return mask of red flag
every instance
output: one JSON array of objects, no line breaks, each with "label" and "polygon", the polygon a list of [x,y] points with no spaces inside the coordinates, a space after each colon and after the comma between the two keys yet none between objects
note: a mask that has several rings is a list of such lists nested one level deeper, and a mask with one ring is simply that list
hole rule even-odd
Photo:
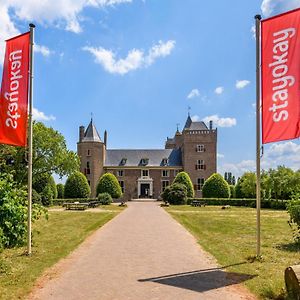
[{"label": "red flag", "polygon": [[297,138],[300,136],[300,8],[262,21],[261,25],[262,67],[262,137],[263,143],[273,142]]},{"label": "red flag", "polygon": [[29,66],[29,56],[30,34],[29,32],[15,37],[6,41],[6,49],[3,69],[3,73],[0,98],[0,143],[21,146],[26,146],[27,140],[26,141],[28,111],[27,113],[28,105],[28,88]]}]

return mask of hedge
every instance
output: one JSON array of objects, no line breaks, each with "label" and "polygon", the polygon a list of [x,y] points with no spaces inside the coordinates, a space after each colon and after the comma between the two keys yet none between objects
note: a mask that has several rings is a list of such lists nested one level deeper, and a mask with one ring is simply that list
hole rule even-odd
[{"label": "hedge", "polygon": [[[235,206],[248,207],[255,208],[256,206],[256,199],[240,199],[232,198],[234,199],[213,198],[189,198],[187,203],[191,203],[194,199],[195,200],[205,201],[207,205],[221,205],[219,206],[228,205]],[[289,201],[290,200],[277,200],[271,199],[273,200],[261,200],[261,208],[267,208],[272,209],[285,210]]]}]

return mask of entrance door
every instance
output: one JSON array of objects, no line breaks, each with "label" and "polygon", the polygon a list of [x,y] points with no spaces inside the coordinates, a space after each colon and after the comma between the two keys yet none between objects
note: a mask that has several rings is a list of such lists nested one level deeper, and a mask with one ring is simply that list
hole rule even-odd
[{"label": "entrance door", "polygon": [[140,198],[149,198],[150,194],[150,184],[146,183],[141,183],[141,191]]}]

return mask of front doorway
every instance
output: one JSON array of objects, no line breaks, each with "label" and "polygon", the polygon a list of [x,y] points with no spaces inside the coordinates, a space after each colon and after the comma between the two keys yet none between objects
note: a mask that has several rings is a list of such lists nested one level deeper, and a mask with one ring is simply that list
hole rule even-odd
[{"label": "front doorway", "polygon": [[150,184],[148,183],[141,183],[141,188],[140,186],[141,191],[140,194],[140,198],[149,198],[150,196]]}]

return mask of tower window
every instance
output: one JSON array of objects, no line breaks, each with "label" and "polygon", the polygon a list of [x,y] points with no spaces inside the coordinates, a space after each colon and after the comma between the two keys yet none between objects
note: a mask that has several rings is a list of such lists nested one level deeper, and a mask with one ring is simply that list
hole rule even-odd
[{"label": "tower window", "polygon": [[117,176],[120,177],[124,176],[124,171],[122,170],[118,170],[117,172]]},{"label": "tower window", "polygon": [[196,147],[196,152],[205,152],[205,146],[202,144],[198,144]]},{"label": "tower window", "polygon": [[169,186],[170,184],[169,180],[163,180],[162,183],[162,193],[165,189],[165,188]]},{"label": "tower window", "polygon": [[197,178],[196,190],[199,191],[201,191],[204,184],[205,180],[204,178]]},{"label": "tower window", "polygon": [[125,190],[125,186],[124,181],[119,181],[119,184],[122,190],[122,192],[123,194]]},{"label": "tower window", "polygon": [[204,164],[204,160],[197,160],[197,163],[195,167],[196,167],[196,170],[205,170],[206,169],[206,165]]},{"label": "tower window", "polygon": [[91,152],[88,148],[87,152],[87,156],[91,156]]},{"label": "tower window", "polygon": [[162,170],[162,177],[169,177],[169,170]]},{"label": "tower window", "polygon": [[91,162],[87,161],[86,168],[86,172],[84,173],[89,174],[90,174],[90,163]]}]

